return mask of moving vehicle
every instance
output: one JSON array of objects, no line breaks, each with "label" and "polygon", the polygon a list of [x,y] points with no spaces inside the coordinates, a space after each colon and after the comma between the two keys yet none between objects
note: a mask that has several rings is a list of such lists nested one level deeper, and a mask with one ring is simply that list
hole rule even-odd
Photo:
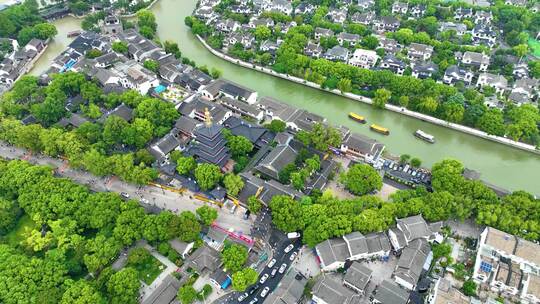
[{"label": "moving vehicle", "polygon": [[248,293],[247,292],[241,295],[236,299],[240,302],[241,302],[248,297]]},{"label": "moving vehicle", "polygon": [[265,274],[260,278],[259,282],[260,284],[264,284],[264,282],[268,279],[269,275],[267,272],[266,274]]},{"label": "moving vehicle", "polygon": [[425,141],[429,143],[435,143],[435,139],[434,136],[427,133],[419,129],[415,131],[414,136]]},{"label": "moving vehicle", "polygon": [[291,232],[287,234],[287,237],[290,239],[295,239],[300,237],[301,236],[300,233],[296,232]]},{"label": "moving vehicle", "polygon": [[292,261],[297,257],[298,253],[299,252],[293,252],[290,257],[289,260]]},{"label": "moving vehicle", "polygon": [[286,253],[290,252],[294,247],[294,246],[295,245],[291,244],[287,246],[284,251]]},{"label": "moving vehicle", "polygon": [[267,295],[270,289],[268,286],[266,287],[261,291],[260,296],[263,298]]},{"label": "moving vehicle", "polygon": [[272,268],[275,264],[276,263],[276,259],[272,259],[267,265],[268,268]]},{"label": "moving vehicle", "polygon": [[287,265],[288,264],[284,263],[280,266],[279,271],[279,273],[282,274],[284,273],[287,267]]},{"label": "moving vehicle", "polygon": [[128,199],[130,198],[130,195],[129,194],[125,192],[121,192],[120,194],[123,198]]},{"label": "moving vehicle", "polygon": [[272,269],[271,273],[271,277],[275,277],[276,274],[278,270],[278,268],[276,267]]},{"label": "moving vehicle", "polygon": [[364,117],[357,114],[353,112],[350,112],[348,116],[352,119],[356,121],[364,124],[366,123],[366,119]]},{"label": "moving vehicle", "polygon": [[378,125],[374,124],[373,123],[370,127],[370,129],[376,132],[380,133],[384,135],[389,135],[390,133],[390,131],[388,129]]}]

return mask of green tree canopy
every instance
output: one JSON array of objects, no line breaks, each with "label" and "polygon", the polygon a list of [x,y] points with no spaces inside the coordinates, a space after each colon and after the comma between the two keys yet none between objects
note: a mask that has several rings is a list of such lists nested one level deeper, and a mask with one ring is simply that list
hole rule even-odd
[{"label": "green tree canopy", "polygon": [[220,180],[222,179],[223,175],[219,167],[213,164],[207,163],[199,163],[195,169],[195,178],[199,186],[203,190],[209,190],[215,187]]},{"label": "green tree canopy", "polygon": [[221,254],[222,261],[226,269],[231,272],[234,273],[238,271],[243,267],[247,260],[248,254],[247,250],[243,245],[233,244],[226,248],[225,248]]},{"label": "green tree canopy", "polygon": [[375,190],[380,190],[382,186],[382,179],[378,172],[372,167],[368,165],[362,164],[355,164],[345,173],[341,175],[340,181],[344,184],[345,188],[349,190],[352,193],[358,195],[364,195],[369,193]]}]

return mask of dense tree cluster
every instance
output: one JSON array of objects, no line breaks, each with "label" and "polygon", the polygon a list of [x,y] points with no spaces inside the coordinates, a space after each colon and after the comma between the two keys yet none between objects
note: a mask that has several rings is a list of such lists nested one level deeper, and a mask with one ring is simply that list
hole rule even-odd
[{"label": "dense tree cluster", "polygon": [[[40,86],[36,77],[24,75],[0,101],[0,112],[8,117],[0,122],[0,138],[13,144],[54,157],[63,156],[69,160],[72,166],[84,168],[96,175],[101,176],[114,174],[127,181],[141,184],[145,184],[157,177],[157,172],[148,166],[155,160],[144,148],[151,139],[165,135],[170,129],[179,114],[172,104],[156,99],[142,96],[134,91],[127,91],[121,94],[114,94],[105,95],[95,82],[86,79],[83,74],[69,72],[54,75],[51,83],[45,87]],[[83,115],[93,120],[100,117],[106,109],[111,109],[123,103],[128,106],[134,108],[135,117],[130,123],[117,115],[110,115],[102,122],[85,122],[77,128],[60,128],[56,123],[61,119],[70,115],[65,108],[70,98],[79,97],[85,101],[79,108]],[[32,114],[41,124],[23,125],[17,120],[28,114]]]},{"label": "dense tree cluster", "polygon": [[0,12],[0,37],[3,37],[17,39],[20,45],[25,46],[32,38],[36,38],[46,40],[54,37],[57,33],[56,27],[52,24],[48,23],[39,15],[36,1],[30,0],[18,5],[13,5],[1,11]]},{"label": "dense tree cluster", "polygon": [[462,175],[463,167],[460,162],[453,160],[445,160],[433,165],[433,192],[429,192],[421,187],[414,190],[401,190],[392,195],[389,201],[385,202],[374,196],[366,195],[354,199],[340,200],[334,197],[328,192],[310,197],[305,197],[299,202],[287,196],[274,196],[269,205],[272,211],[272,219],[277,228],[286,232],[303,230],[303,241],[311,247],[326,239],[341,236],[352,231],[367,233],[386,230],[395,224],[395,219],[420,214],[428,221],[474,218],[478,224],[491,226],[509,233],[518,235],[530,240],[540,240],[539,200],[527,193],[519,191],[500,198],[490,189],[479,181],[467,180]]},{"label": "dense tree cluster", "polygon": [[[106,266],[116,258],[122,248],[144,237],[150,242],[163,242],[176,237],[186,241],[193,241],[199,238],[200,226],[194,213],[184,211],[179,217],[167,211],[156,215],[146,214],[143,208],[135,201],[124,201],[115,193],[92,193],[85,187],[76,184],[66,179],[56,178],[48,167],[31,165],[22,161],[0,161],[0,218],[10,215],[16,220],[21,211],[32,224],[23,233],[21,242],[14,243],[8,239],[1,239],[0,254],[0,301],[6,303],[136,303],[140,284],[136,267],[148,257],[148,252],[136,252],[129,257],[128,263],[136,268],[128,267],[116,273]],[[10,221],[2,222],[0,234],[11,233],[14,226]],[[89,272],[94,279],[82,279]]]}]

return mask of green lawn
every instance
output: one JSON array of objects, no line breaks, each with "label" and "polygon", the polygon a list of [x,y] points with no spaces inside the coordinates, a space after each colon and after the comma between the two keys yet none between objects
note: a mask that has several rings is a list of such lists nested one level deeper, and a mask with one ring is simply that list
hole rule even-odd
[{"label": "green lawn", "polygon": [[13,247],[18,247],[19,243],[24,240],[24,231],[28,229],[29,230],[33,229],[35,226],[35,224],[31,218],[26,214],[25,214],[18,220],[17,224],[13,230],[5,236],[5,239],[7,243]]},{"label": "green lawn", "polygon": [[532,51],[531,51],[533,55],[539,58],[540,58],[540,41],[537,40],[529,37],[528,44]]},{"label": "green lawn", "polygon": [[127,265],[136,269],[139,275],[139,279],[143,281],[149,286],[165,268],[157,259],[152,256],[153,255],[148,254],[147,258],[142,262],[135,265]]}]

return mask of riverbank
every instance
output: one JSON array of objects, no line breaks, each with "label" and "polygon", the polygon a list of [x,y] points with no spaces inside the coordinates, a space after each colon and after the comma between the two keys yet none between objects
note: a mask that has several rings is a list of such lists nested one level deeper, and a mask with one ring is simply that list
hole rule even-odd
[{"label": "riverbank", "polygon": [[[389,104],[385,104],[385,109],[404,115],[437,125],[445,127],[488,140],[540,155],[540,151],[535,146],[516,141],[503,137],[488,134],[480,130],[457,124],[448,122],[431,116],[409,110],[405,108]],[[214,55],[222,59],[245,68],[251,69],[260,72],[276,77],[284,79],[313,88],[358,101],[372,105],[372,100],[368,98],[351,93],[344,93],[336,89],[330,90],[321,88],[319,84],[307,81],[307,80],[286,74],[278,73],[273,70],[229,56],[209,46],[201,36],[195,35],[198,39],[204,46],[204,47]]]}]

